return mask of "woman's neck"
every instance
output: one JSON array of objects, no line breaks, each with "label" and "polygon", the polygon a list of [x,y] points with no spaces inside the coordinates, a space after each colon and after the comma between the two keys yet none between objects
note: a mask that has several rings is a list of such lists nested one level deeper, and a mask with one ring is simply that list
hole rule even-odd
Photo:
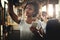
[{"label": "woman's neck", "polygon": [[26,22],[29,24],[33,23],[32,22],[32,21],[36,21],[36,18],[28,17],[27,18]]},{"label": "woman's neck", "polygon": [[29,24],[33,23],[32,22],[32,17],[27,17],[27,18],[26,22]]}]

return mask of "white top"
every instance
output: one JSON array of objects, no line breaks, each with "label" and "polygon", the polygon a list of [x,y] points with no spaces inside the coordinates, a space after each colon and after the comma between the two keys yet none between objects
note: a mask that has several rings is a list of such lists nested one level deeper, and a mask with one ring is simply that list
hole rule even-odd
[{"label": "white top", "polygon": [[44,31],[45,34],[46,32],[46,25],[47,23],[43,21],[41,22],[42,26],[42,27]]},{"label": "white top", "polygon": [[[32,24],[25,23],[27,22],[23,20],[22,19],[19,25],[20,31],[20,40],[33,40],[35,38],[33,37],[34,35],[30,30],[30,26],[31,28]],[[37,21],[36,21],[38,24],[36,28],[39,29],[41,28],[41,22]]]}]

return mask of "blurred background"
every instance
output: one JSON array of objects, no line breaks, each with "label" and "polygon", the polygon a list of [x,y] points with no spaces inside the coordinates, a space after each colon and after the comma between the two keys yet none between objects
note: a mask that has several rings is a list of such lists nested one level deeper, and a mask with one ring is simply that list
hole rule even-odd
[{"label": "blurred background", "polygon": [[[24,16],[25,14],[24,14],[24,7],[28,1],[29,2],[29,1],[37,1],[39,3],[39,7],[41,7],[39,8],[39,15],[38,15],[39,20],[41,18],[41,16],[44,16],[44,15],[47,16],[48,19],[56,18],[57,19],[60,20],[60,0],[13,0],[13,10],[15,14],[19,17],[22,16],[23,18],[26,19],[26,17]],[[9,26],[9,27],[7,27],[9,30],[8,32],[12,33],[13,32],[14,34],[10,34],[10,35],[13,35],[13,37],[15,37],[16,39],[13,38],[9,40],[19,40],[19,38],[16,38],[16,37],[19,37],[19,27],[18,27],[18,24],[13,21],[8,13],[10,13],[8,12],[8,1],[7,0],[0,0],[0,38],[2,40],[4,39],[4,40],[7,40],[7,38],[8,36],[7,36],[8,34],[7,34],[6,28],[4,28],[4,26]],[[18,34],[18,35],[15,35],[15,34]],[[12,37],[12,36],[9,36],[9,37]],[[5,29],[3,30],[3,28]],[[4,30],[5,30],[5,31]],[[4,32],[3,32],[4,31]],[[6,38],[5,37],[6,37]]]}]

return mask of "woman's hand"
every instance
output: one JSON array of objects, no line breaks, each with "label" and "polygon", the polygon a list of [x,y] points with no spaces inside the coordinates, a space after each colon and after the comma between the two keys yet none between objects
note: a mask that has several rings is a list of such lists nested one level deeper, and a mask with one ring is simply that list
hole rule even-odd
[{"label": "woman's hand", "polygon": [[30,29],[32,32],[37,32],[37,31],[36,27],[31,26]]}]

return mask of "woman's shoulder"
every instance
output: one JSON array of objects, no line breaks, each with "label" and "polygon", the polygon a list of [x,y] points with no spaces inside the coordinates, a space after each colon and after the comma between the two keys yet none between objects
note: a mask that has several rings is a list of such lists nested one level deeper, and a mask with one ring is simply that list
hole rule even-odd
[{"label": "woman's shoulder", "polygon": [[41,20],[37,20],[37,23],[41,23]]},{"label": "woman's shoulder", "polygon": [[41,25],[41,20],[36,20],[36,22],[37,22],[40,27]]}]

